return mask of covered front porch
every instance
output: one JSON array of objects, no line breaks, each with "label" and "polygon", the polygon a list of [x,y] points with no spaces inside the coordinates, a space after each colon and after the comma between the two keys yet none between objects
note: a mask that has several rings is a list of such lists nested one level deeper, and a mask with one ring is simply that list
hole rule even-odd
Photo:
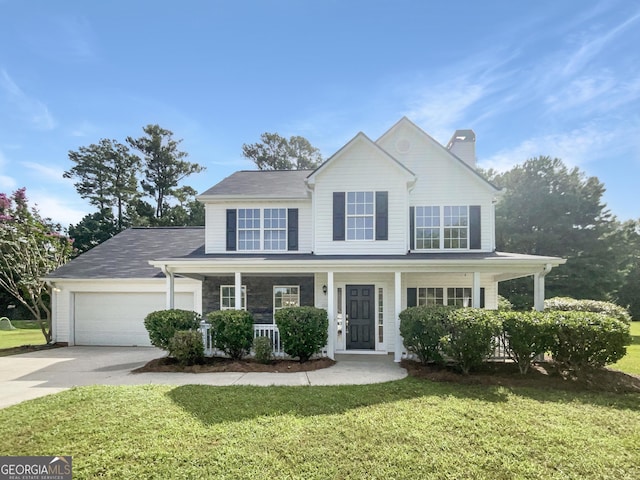
[{"label": "covered front porch", "polygon": [[405,352],[399,330],[399,313],[409,306],[438,304],[497,309],[497,286],[499,281],[530,276],[534,284],[535,309],[543,310],[545,276],[553,267],[565,262],[560,258],[494,253],[485,254],[431,255],[377,256],[320,256],[304,254],[294,255],[208,255],[200,257],[152,260],[151,264],[162,269],[166,277],[166,308],[175,308],[174,282],[177,275],[202,281],[202,313],[220,309],[248,309],[255,318],[254,330],[256,336],[269,336],[273,341],[275,355],[283,354],[274,317],[276,310],[289,306],[306,305],[326,309],[329,322],[326,354],[333,359],[340,353],[393,354],[394,361],[399,362]]}]

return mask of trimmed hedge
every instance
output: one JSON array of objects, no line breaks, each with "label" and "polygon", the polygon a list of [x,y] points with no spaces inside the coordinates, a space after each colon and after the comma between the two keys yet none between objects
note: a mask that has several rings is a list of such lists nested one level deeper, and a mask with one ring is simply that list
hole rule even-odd
[{"label": "trimmed hedge", "polygon": [[544,305],[545,311],[573,311],[601,313],[607,316],[615,318],[628,324],[632,321],[628,310],[616,304],[610,302],[591,300],[579,300],[568,297],[555,297],[550,299],[545,300]]},{"label": "trimmed hedge", "polygon": [[212,326],[215,346],[233,359],[238,360],[249,353],[253,343],[254,332],[252,315],[248,312],[244,310],[221,310],[210,312],[207,316]]},{"label": "trimmed hedge", "polygon": [[573,311],[575,312],[555,311],[544,313],[554,324],[554,332],[555,338],[550,350],[555,361],[569,368],[578,370],[585,367],[599,367],[616,362],[626,354],[626,346],[631,344],[630,328],[627,322],[598,313]]},{"label": "trimmed hedge", "polygon": [[498,312],[498,318],[501,322],[505,340],[505,347],[510,358],[518,365],[521,374],[526,374],[535,357],[548,351],[554,344],[554,336],[555,324],[550,320],[548,315],[538,312],[506,312]]},{"label": "trimmed hedge", "polygon": [[452,358],[458,365],[464,374],[468,374],[472,368],[479,366],[493,353],[495,346],[494,338],[500,334],[500,323],[496,316],[495,311],[472,308],[464,308],[452,311],[449,315],[447,322],[447,335],[442,338],[441,346],[444,354]]},{"label": "trimmed hedge", "polygon": [[447,333],[447,322],[449,314],[453,311],[454,307],[442,306],[417,306],[408,308],[399,313],[400,323],[400,333],[404,340],[404,344],[408,351],[415,353],[423,365],[431,362],[441,363],[443,359],[440,348],[441,340]]},{"label": "trimmed hedge", "polygon": [[270,338],[265,336],[260,336],[253,339],[253,348],[256,361],[263,364],[270,364],[273,359],[273,349],[272,342]]},{"label": "trimmed hedge", "polygon": [[171,310],[162,310],[153,312],[147,315],[144,321],[144,325],[148,332],[151,344],[166,351],[171,355],[171,351],[169,343],[177,331],[188,330],[193,330],[198,329],[201,317],[197,312],[177,309]]},{"label": "trimmed hedge", "polygon": [[177,331],[168,344],[173,357],[182,365],[190,365],[202,363],[204,358],[204,347],[201,334],[194,330],[188,330],[184,331]]},{"label": "trimmed hedge", "polygon": [[327,344],[328,332],[328,319],[326,310],[307,306],[299,307],[284,308],[275,312],[275,319],[280,335],[284,351],[292,357],[298,357],[301,364],[311,358],[311,356],[318,352]]}]

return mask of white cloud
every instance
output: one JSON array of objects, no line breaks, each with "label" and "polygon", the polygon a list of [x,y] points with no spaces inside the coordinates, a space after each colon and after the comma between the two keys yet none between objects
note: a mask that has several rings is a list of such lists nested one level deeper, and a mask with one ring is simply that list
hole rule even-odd
[{"label": "white cloud", "polygon": [[505,171],[517,164],[521,164],[527,159],[542,155],[560,158],[567,166],[581,166],[601,158],[616,148],[616,144],[624,133],[621,129],[604,130],[595,125],[590,125],[585,127],[562,133],[544,135],[527,139],[513,147],[505,149],[479,161],[481,167],[495,169],[499,171]]},{"label": "white cloud", "polygon": [[9,75],[7,71],[3,69],[0,72],[0,89],[4,90],[9,103],[15,106],[16,111],[19,117],[31,124],[35,128],[41,130],[52,130],[57,125],[47,106],[39,100],[26,94],[15,82]]},{"label": "white cloud", "polygon": [[90,211],[89,207],[80,206],[76,204],[73,205],[62,197],[58,195],[54,195],[47,191],[37,190],[27,190],[27,196],[31,205],[36,205],[42,217],[49,218],[65,227],[71,224],[76,224]]},{"label": "white cloud", "polygon": [[44,178],[49,181],[54,181],[66,183],[70,181],[63,178],[64,170],[40,164],[40,163],[24,161],[19,163],[27,168],[37,173]]},{"label": "white cloud", "polygon": [[10,189],[15,189],[17,183],[15,179],[5,174],[4,169],[7,162],[6,158],[0,149],[0,191],[4,193],[8,193]]}]

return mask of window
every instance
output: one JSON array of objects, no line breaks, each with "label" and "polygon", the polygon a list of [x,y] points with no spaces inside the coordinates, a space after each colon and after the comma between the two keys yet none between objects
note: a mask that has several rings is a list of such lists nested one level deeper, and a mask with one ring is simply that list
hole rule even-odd
[{"label": "window", "polygon": [[472,288],[447,288],[447,305],[453,306],[464,307],[470,307],[472,304]]},{"label": "window", "polygon": [[417,304],[420,306],[444,305],[444,288],[437,288],[427,287],[425,288],[418,288]]},{"label": "window", "polygon": [[274,312],[280,309],[290,307],[295,307],[299,306],[299,286],[274,286]]},{"label": "window", "polygon": [[411,234],[415,236],[415,248],[419,250],[424,249],[469,249],[469,206],[446,206],[442,207],[436,206],[415,206],[415,231]]},{"label": "window", "polygon": [[416,222],[416,249],[440,249],[440,208],[437,206],[426,206],[422,207],[418,206],[415,210]]},{"label": "window", "polygon": [[379,288],[378,291],[378,342],[383,344],[384,334],[384,317],[383,313],[384,305],[384,293],[383,288]]},{"label": "window", "polygon": [[[235,309],[235,286],[223,285],[220,288],[220,310],[226,310]],[[242,287],[242,291],[241,308],[246,311],[246,287],[244,284]]]},{"label": "window", "polygon": [[260,250],[260,209],[238,209],[238,250],[242,251],[251,250]]},{"label": "window", "polygon": [[468,210],[467,206],[444,206],[444,248],[468,248]]},{"label": "window", "polygon": [[264,250],[286,250],[287,246],[287,211],[283,208],[272,209],[264,209]]},{"label": "window", "polygon": [[347,240],[374,240],[374,192],[347,192],[347,213],[346,217],[347,223]]}]

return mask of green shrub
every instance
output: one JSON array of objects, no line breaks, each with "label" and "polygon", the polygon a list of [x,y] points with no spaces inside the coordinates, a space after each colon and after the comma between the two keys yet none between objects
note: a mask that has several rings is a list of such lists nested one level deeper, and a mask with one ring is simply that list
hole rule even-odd
[{"label": "green shrub", "polygon": [[232,358],[238,360],[250,352],[254,337],[253,318],[251,314],[244,310],[221,310],[208,313],[208,318],[212,326],[215,346],[220,350],[224,352]]},{"label": "green shrub", "polygon": [[273,359],[273,349],[272,342],[270,338],[265,336],[260,336],[253,339],[253,347],[255,358],[259,363],[266,364],[270,364]]},{"label": "green shrub", "polygon": [[548,351],[554,343],[555,324],[549,321],[546,315],[540,312],[506,312],[498,312],[498,317],[501,322],[506,344],[507,352],[510,358],[517,363],[521,374],[526,374],[535,357]]},{"label": "green shrub", "polygon": [[440,341],[447,333],[445,327],[449,313],[453,310],[453,307],[441,306],[418,306],[416,307],[410,307],[404,310],[399,314],[400,320],[400,333],[403,338],[404,344],[407,350],[417,355],[423,365],[429,362],[440,362],[443,360],[440,349]]},{"label": "green shrub", "polygon": [[499,311],[510,311],[514,309],[513,305],[508,299],[501,295],[498,295],[498,301],[497,306]]},{"label": "green shrub", "polygon": [[151,344],[164,350],[171,352],[169,343],[177,331],[188,330],[194,330],[198,328],[201,318],[199,313],[191,311],[174,309],[172,310],[162,310],[153,312],[147,315],[144,321],[144,325],[148,332]]},{"label": "green shrub", "polygon": [[444,354],[452,358],[459,366],[464,374],[468,374],[471,369],[483,363],[486,358],[493,353],[495,346],[495,338],[500,332],[500,325],[495,311],[471,308],[453,310],[449,315],[447,323],[447,335],[441,340],[441,346]]},{"label": "green shrub", "polygon": [[626,322],[599,313],[554,311],[545,313],[555,324],[555,340],[551,348],[551,352],[555,361],[569,368],[578,370],[585,367],[599,367],[616,362],[626,354],[626,346],[631,344],[630,327]]},{"label": "green shrub", "polygon": [[279,330],[284,352],[293,357],[298,357],[301,363],[305,362],[314,354],[320,351],[327,344],[328,328],[328,320],[326,310],[312,307],[294,307],[277,310],[275,316],[275,320]]},{"label": "green shrub", "polygon": [[573,311],[601,313],[607,316],[612,317],[630,324],[631,318],[629,313],[625,308],[610,302],[591,300],[579,300],[568,297],[555,297],[550,299],[545,300],[544,305],[545,311]]},{"label": "green shrub", "polygon": [[172,356],[182,365],[191,365],[203,362],[204,356],[204,347],[201,334],[194,330],[187,330],[185,331],[177,331],[169,342],[169,348]]}]

